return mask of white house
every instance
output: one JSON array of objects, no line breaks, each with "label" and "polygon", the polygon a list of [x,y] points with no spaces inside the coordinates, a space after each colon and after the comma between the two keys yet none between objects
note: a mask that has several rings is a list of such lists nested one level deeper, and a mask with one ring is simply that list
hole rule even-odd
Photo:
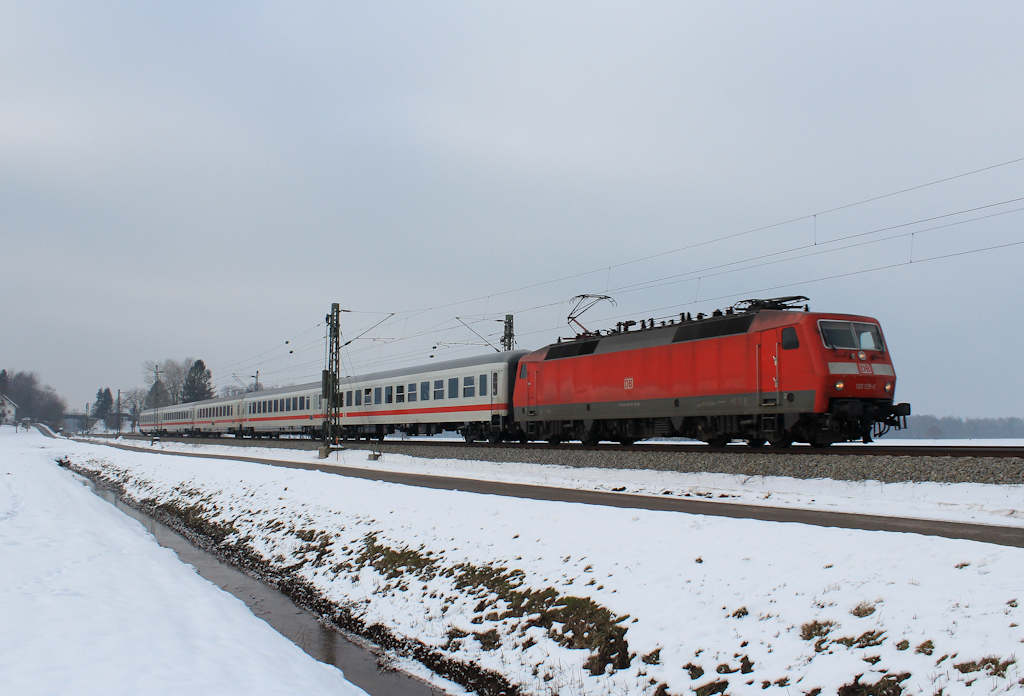
[{"label": "white house", "polygon": [[16,403],[4,395],[0,393],[0,424],[16,424],[16,412],[18,407]]}]

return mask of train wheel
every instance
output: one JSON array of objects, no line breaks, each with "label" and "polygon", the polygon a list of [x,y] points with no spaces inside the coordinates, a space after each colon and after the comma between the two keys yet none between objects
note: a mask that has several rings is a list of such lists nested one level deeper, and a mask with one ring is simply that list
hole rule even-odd
[{"label": "train wheel", "polygon": [[746,440],[748,446],[752,448],[758,448],[763,447],[766,441],[762,438],[750,438]]},{"label": "train wheel", "polygon": [[792,440],[788,438],[784,438],[777,440],[769,441],[769,445],[773,448],[789,448],[792,444]]},{"label": "train wheel", "polygon": [[630,438],[623,438],[619,440],[619,444],[626,447],[632,446],[637,440]]},{"label": "train wheel", "polygon": [[730,438],[724,437],[714,437],[707,441],[710,446],[718,448],[724,447],[730,442]]},{"label": "train wheel", "polygon": [[502,441],[502,435],[499,431],[499,433],[491,433],[487,439],[488,443],[492,444],[496,444]]}]

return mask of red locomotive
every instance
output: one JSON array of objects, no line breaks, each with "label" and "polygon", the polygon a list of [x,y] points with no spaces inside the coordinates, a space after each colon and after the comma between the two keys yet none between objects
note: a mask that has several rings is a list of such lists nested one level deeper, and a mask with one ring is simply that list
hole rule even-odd
[{"label": "red locomotive", "polygon": [[748,300],[706,317],[681,315],[678,322],[641,321],[640,330],[629,330],[636,322],[624,322],[606,334],[584,334],[576,339],[551,345],[520,358],[513,393],[514,417],[521,439],[557,441],[578,439],[590,445],[606,439],[628,444],[644,438],[682,436],[720,446],[739,438],[755,448],[766,443],[783,447],[799,441],[818,446],[853,440],[869,441],[895,427],[904,427],[911,405],[894,403],[895,373],[878,321],[864,316],[809,312],[802,296],[762,300]]}]

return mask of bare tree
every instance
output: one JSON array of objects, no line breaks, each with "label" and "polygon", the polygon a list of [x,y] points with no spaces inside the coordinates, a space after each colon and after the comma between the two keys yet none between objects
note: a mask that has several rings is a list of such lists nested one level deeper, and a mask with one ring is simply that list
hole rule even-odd
[{"label": "bare tree", "polygon": [[19,419],[28,418],[34,421],[44,422],[56,428],[61,421],[67,407],[65,401],[48,385],[42,385],[36,373],[6,371],[6,376],[4,390],[5,395],[12,399],[18,406],[17,414]]},{"label": "bare tree", "polygon": [[237,385],[229,385],[231,384],[220,387],[218,394],[221,397],[228,397],[241,395],[249,392],[250,390]]},{"label": "bare tree", "polygon": [[132,431],[136,430],[139,418],[144,408],[149,389],[142,387],[137,387],[122,391],[122,403],[130,418]]},{"label": "bare tree", "polygon": [[144,377],[147,384],[152,386],[157,378],[157,370],[159,370],[159,376],[171,404],[180,404],[182,389],[188,372],[195,361],[192,357],[187,357],[181,361],[168,359],[160,363],[149,361],[143,362]]}]

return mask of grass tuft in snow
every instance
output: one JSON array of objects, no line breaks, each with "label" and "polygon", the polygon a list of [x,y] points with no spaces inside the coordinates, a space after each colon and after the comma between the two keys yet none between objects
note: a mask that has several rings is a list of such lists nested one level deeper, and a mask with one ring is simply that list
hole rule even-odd
[{"label": "grass tuft in snow", "polygon": [[1017,661],[1013,658],[1002,661],[996,656],[988,656],[977,660],[958,664],[954,664],[954,668],[963,674],[973,673],[983,671],[989,676],[1000,677],[1005,677],[1007,668]]},{"label": "grass tuft in snow", "polygon": [[729,681],[722,679],[724,680],[718,680],[694,689],[695,696],[712,696],[715,694],[724,694],[728,687]]},{"label": "grass tuft in snow", "polygon": [[837,692],[838,696],[900,696],[904,691],[902,682],[910,678],[910,673],[903,673],[892,675],[886,675],[873,684],[864,684],[859,681],[864,675],[857,675],[852,683],[840,687]]},{"label": "grass tuft in snow", "polygon": [[874,613],[876,609],[875,604],[864,601],[852,609],[850,613],[855,616],[861,618],[868,616]]}]

